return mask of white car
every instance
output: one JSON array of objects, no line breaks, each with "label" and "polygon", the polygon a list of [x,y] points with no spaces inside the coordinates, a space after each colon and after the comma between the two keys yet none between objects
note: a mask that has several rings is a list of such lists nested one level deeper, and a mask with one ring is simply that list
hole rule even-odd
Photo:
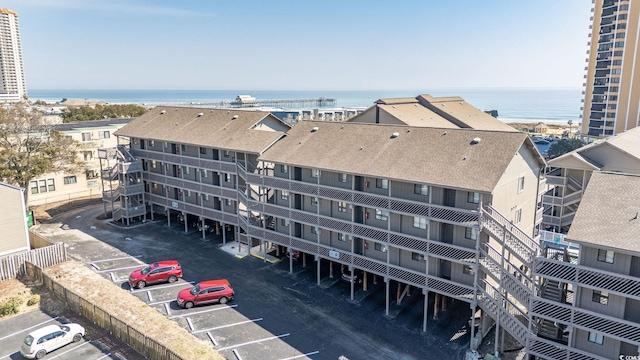
[{"label": "white car", "polygon": [[20,352],[23,357],[31,359],[41,359],[48,353],[73,342],[77,342],[81,340],[85,333],[85,329],[81,325],[72,323],[61,325],[51,325],[35,330],[26,336],[21,346]]}]

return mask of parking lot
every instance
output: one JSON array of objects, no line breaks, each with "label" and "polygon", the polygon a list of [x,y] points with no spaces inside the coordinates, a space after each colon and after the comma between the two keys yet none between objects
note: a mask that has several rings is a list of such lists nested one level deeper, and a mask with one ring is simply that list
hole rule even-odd
[{"label": "parking lot", "polygon": [[[221,250],[221,241],[209,238],[203,240],[199,232],[184,233],[184,228],[179,225],[167,227],[166,222],[157,222],[124,229],[96,219],[102,212],[102,205],[96,205],[69,212],[40,227],[39,232],[55,241],[64,241],[68,246],[68,254],[116,284],[124,291],[128,291],[216,349],[228,359],[339,359],[393,359],[460,358],[468,346],[468,335],[465,331],[466,317],[463,311],[455,311],[456,304],[468,310],[466,303],[454,304],[436,320],[429,320],[427,333],[421,333],[422,323],[423,296],[417,291],[405,299],[404,306],[389,318],[384,316],[385,302],[383,281],[379,278],[377,286],[371,283],[366,293],[356,284],[352,302],[350,284],[340,280],[340,268],[334,269],[334,279],[325,278],[318,287],[314,262],[309,259],[305,269],[299,261],[295,264],[293,273],[289,273],[289,260],[272,264],[250,256],[239,258]],[[178,306],[175,299],[180,290],[200,281],[227,278],[236,291],[235,300],[226,304],[216,304],[185,309]],[[184,278],[175,283],[151,285],[141,289],[130,289],[127,279],[131,272],[147,263],[171,259],[181,261]]]},{"label": "parking lot", "polygon": [[[19,352],[23,340],[30,332],[42,327],[49,325],[60,325],[66,323],[66,319],[49,315],[41,311],[34,311],[7,319],[2,321],[2,330],[0,333],[0,360],[11,359],[23,359]],[[100,341],[92,340],[89,331],[84,339],[76,343],[72,343],[46,355],[43,359],[99,360],[102,359],[122,359],[115,354],[112,354]]]}]

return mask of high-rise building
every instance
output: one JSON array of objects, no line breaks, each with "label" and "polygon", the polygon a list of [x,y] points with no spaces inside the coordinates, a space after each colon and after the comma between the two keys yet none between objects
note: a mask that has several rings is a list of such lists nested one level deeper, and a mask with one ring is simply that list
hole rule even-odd
[{"label": "high-rise building", "polygon": [[22,101],[26,96],[26,88],[24,76],[21,45],[19,32],[18,15],[15,11],[4,8],[0,8],[0,101]]},{"label": "high-rise building", "polygon": [[584,95],[584,105],[582,119],[582,133],[589,136],[602,137],[616,134],[638,126],[640,111],[640,69],[638,65],[640,58],[640,0],[593,0],[593,10],[590,46],[587,70]]}]

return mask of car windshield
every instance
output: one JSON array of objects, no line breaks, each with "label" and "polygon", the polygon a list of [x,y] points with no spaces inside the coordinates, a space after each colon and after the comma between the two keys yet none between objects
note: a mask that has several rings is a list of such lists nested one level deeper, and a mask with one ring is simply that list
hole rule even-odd
[{"label": "car windshield", "polygon": [[31,346],[31,343],[32,345],[34,339],[33,336],[29,335],[24,339],[24,344],[28,345],[26,346]]},{"label": "car windshield", "polygon": [[145,275],[147,274],[151,271],[151,267],[149,266],[141,270],[141,274]]},{"label": "car windshield", "polygon": [[70,330],[71,329],[67,326],[62,325],[61,327],[60,325],[61,330],[63,330],[65,332],[69,332]]},{"label": "car windshield", "polygon": [[198,283],[196,286],[195,286],[190,290],[190,294],[193,295],[197,294],[200,290],[200,287]]}]

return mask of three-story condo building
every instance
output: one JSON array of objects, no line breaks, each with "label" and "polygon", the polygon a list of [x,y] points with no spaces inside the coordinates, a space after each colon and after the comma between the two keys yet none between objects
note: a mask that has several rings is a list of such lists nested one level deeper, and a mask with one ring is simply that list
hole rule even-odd
[{"label": "three-story condo building", "polygon": [[543,215],[537,205],[545,162],[528,136],[514,131],[476,130],[469,126],[425,127],[337,122],[303,121],[291,128],[268,113],[252,111],[157,107],[115,132],[123,145],[118,147],[120,187],[118,217],[127,222],[146,215],[163,214],[171,221],[182,218],[187,229],[190,215],[203,225],[230,228],[234,239],[250,246],[264,244],[262,250],[276,246],[313,256],[319,275],[342,268],[363,271],[364,283],[381,280],[386,288],[386,312],[413,288],[424,294],[424,326],[426,330],[428,297],[435,296],[434,314],[451,299],[467,302],[471,313],[482,310],[483,315],[478,330],[473,316],[472,347],[496,323],[498,336],[508,332],[524,345],[532,335],[530,315],[527,311],[531,294],[539,289],[532,276],[534,261],[541,251],[533,237]]}]

